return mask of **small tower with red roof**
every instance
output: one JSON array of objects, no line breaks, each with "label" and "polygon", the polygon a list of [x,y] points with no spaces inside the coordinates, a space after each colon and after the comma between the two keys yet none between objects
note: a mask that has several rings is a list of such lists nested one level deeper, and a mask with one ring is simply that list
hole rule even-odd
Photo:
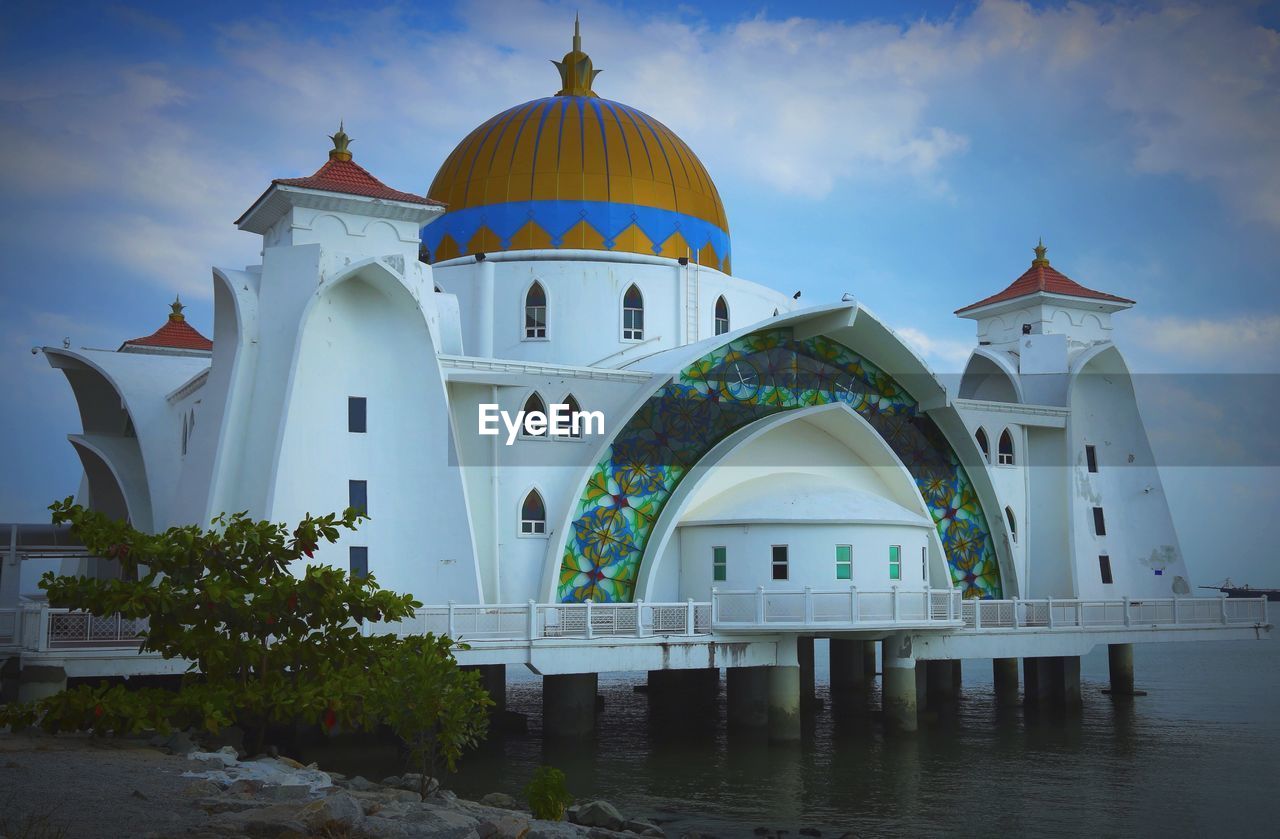
[{"label": "small tower with red roof", "polygon": [[1015,344],[1028,335],[1064,335],[1068,345],[1082,346],[1111,340],[1111,314],[1134,306],[1133,300],[1085,287],[1051,266],[1042,239],[1035,248],[1035,257],[1027,270],[1002,291],[957,310],[956,316],[977,321],[979,345],[1003,346]]},{"label": "small tower with red roof", "polygon": [[171,310],[166,323],[150,335],[126,341],[119,348],[118,352],[178,355],[207,356],[212,352],[213,342],[198,331],[187,322],[183,313],[184,307],[178,296],[170,306]]}]

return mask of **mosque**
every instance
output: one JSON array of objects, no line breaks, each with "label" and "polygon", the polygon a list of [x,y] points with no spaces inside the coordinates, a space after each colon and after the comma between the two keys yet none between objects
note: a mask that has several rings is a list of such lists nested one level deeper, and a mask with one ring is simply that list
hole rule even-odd
[{"label": "mosque", "polygon": [[[261,265],[213,269],[213,333],[207,337],[185,320],[180,302],[155,332],[108,350],[44,348],[73,390],[84,428],[68,437],[84,468],[78,500],[150,530],[208,521],[225,510],[283,522],[356,505],[370,520],[316,556],[432,604],[702,603],[715,592],[863,591],[910,593],[952,592],[969,601],[1050,599],[1054,598],[1121,602],[1135,601],[1188,595],[1192,587],[1111,319],[1135,301],[1086,287],[1057,270],[1040,244],[1025,273],[954,313],[976,323],[976,343],[955,392],[946,388],[907,343],[853,298],[816,304],[734,276],[729,217],[710,174],[687,144],[653,116],[595,93],[596,70],[576,31],[554,94],[502,110],[463,138],[441,165],[425,196],[388,187],[356,162],[342,128],[313,176],[273,180],[235,223],[262,240]],[[80,559],[82,573],[110,574],[106,560]]]}]

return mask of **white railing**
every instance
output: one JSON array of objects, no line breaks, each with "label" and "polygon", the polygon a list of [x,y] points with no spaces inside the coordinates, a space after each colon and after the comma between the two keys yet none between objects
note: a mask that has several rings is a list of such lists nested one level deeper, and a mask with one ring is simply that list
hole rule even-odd
[{"label": "white railing", "polygon": [[12,646],[18,643],[20,636],[20,622],[21,610],[14,608],[0,609],[0,646]]},{"label": "white railing", "polygon": [[770,591],[761,587],[754,590],[732,591],[711,590],[712,625],[715,629],[733,630],[802,627],[829,628],[893,624],[924,626],[939,624],[959,625],[961,602],[959,591],[902,591],[895,587],[889,591],[861,591],[852,586],[846,589]]},{"label": "white railing", "polygon": [[462,641],[497,640],[532,640],[548,638],[588,638],[615,636],[647,637],[657,635],[703,635],[711,632],[711,604],[689,600],[683,603],[582,603],[503,605],[461,605],[431,606],[418,609],[413,618],[401,622],[372,625],[366,630],[372,633],[388,632],[402,636],[429,632]]},{"label": "white railing", "polygon": [[1127,598],[1116,600],[1043,599],[1039,600],[964,600],[961,613],[966,629],[985,630],[1031,628],[1136,628],[1229,625],[1264,625],[1268,623],[1267,598],[1188,597],[1180,598],[1135,600]]}]

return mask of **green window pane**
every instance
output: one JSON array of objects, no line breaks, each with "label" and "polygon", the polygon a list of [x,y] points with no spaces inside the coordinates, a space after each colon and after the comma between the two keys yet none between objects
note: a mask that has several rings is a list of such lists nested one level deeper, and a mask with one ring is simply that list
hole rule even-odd
[{"label": "green window pane", "polygon": [[894,545],[889,547],[889,562],[890,580],[901,580],[901,550],[900,546]]},{"label": "green window pane", "polygon": [[836,576],[837,580],[851,580],[852,577],[851,572],[851,566],[846,564],[837,565],[836,572]]},{"label": "green window pane", "polygon": [[720,582],[726,581],[727,577],[727,549],[723,546],[715,546],[713,549],[713,581]]},{"label": "green window pane", "polygon": [[835,549],[836,575],[836,580],[852,580],[852,547],[849,545],[837,545]]}]

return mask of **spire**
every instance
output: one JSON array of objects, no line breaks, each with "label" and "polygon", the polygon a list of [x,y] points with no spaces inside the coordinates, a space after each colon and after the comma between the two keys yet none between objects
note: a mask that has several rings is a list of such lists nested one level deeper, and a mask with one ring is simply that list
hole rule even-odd
[{"label": "spire", "polygon": [[594,69],[590,57],[582,51],[579,19],[575,13],[575,25],[571,51],[565,54],[561,61],[553,61],[561,76],[562,87],[556,95],[596,97],[591,85],[596,77],[602,71]]},{"label": "spire", "polygon": [[172,322],[180,322],[185,321],[185,317],[183,313],[185,306],[181,303],[179,295],[175,295],[175,301],[170,305],[171,311],[168,319]]},{"label": "spire", "polygon": [[1036,256],[1032,263],[1033,266],[1048,266],[1050,263],[1046,256],[1047,248],[1043,243],[1042,237],[1040,237],[1038,244],[1034,249]]},{"label": "spire", "polygon": [[349,144],[354,141],[345,133],[344,126],[344,121],[340,119],[340,127],[337,133],[328,137],[334,142],[334,147],[329,153],[330,160],[348,161],[352,160],[352,155],[349,150]]}]

